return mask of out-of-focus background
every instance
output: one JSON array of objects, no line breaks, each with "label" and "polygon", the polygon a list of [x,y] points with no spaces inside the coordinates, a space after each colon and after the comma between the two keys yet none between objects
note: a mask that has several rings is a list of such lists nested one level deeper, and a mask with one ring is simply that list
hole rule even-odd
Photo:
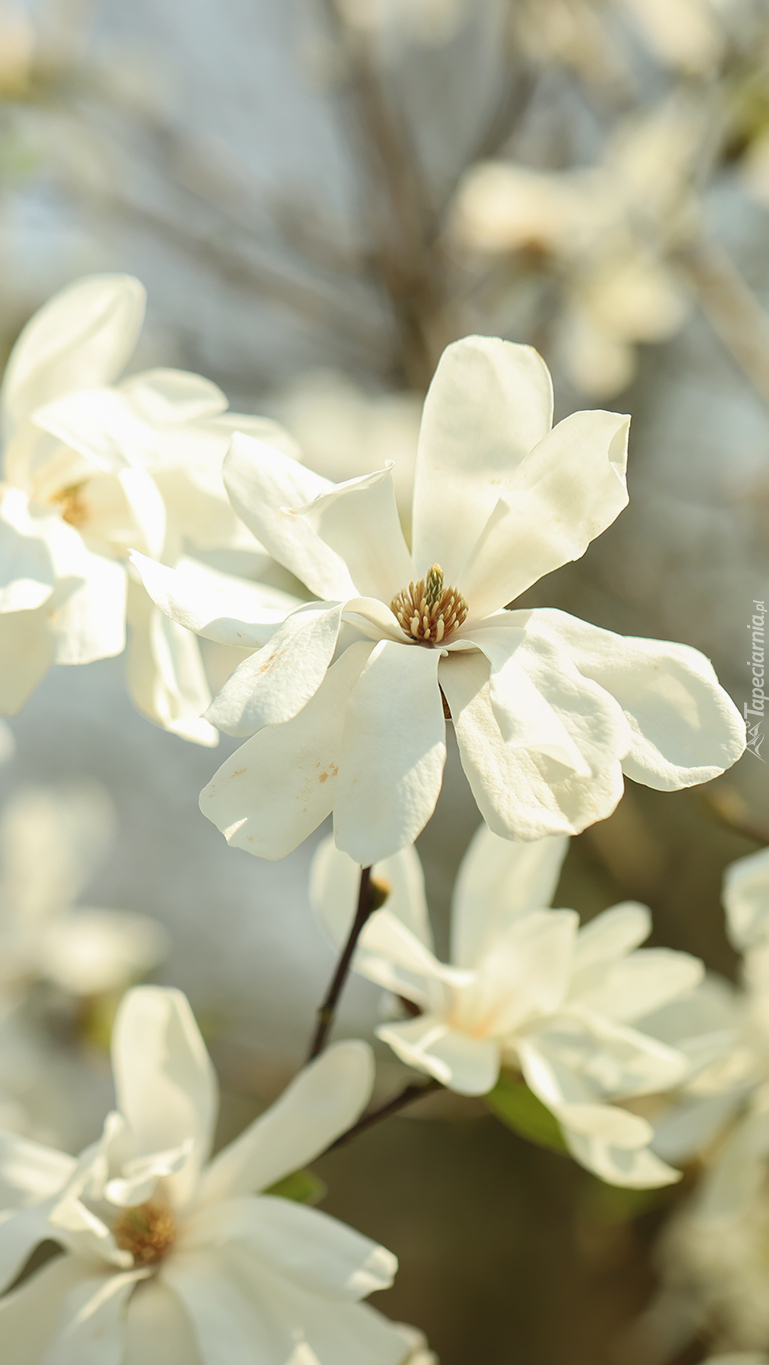
[{"label": "out-of-focus background", "polygon": [[[307,463],[339,480],[393,461],[406,518],[421,399],[444,344],[473,331],[536,344],[554,372],[559,418],[575,408],[605,406],[632,413],[629,508],[580,562],[549,577],[527,596],[621,632],[682,640],[707,652],[741,710],[750,693],[746,627],[769,593],[769,6],[762,0],[206,0],[40,0],[0,0],[0,349],[6,356],[26,319],[57,287],[92,271],[130,271],[149,288],[148,320],[134,363],[195,369],[221,384],[235,410],[276,416],[299,439]],[[333,955],[311,917],[305,884],[314,841],[276,865],[230,849],[197,809],[197,794],[233,742],[211,751],[157,730],[130,707],[120,659],[52,672],[12,726],[15,748],[0,769],[8,858],[15,819],[44,832],[27,853],[30,868],[59,839],[74,806],[97,841],[78,848],[74,900],[154,918],[169,936],[143,939],[140,921],[123,924],[141,969],[187,989],[218,1063],[224,1092],[223,1137],[236,1132],[297,1068]],[[425,1330],[443,1365],[615,1365],[630,1360],[629,1327],[654,1293],[656,1234],[682,1189],[641,1196],[609,1190],[566,1159],[527,1144],[475,1106],[457,1104],[388,1123],[319,1165],[330,1187],[323,1206],[390,1246],[402,1261],[398,1283],[377,1306]],[[589,916],[623,898],[652,906],[655,942],[690,950],[727,976],[735,972],[718,897],[723,866],[769,842],[769,743],[709,788],[666,796],[630,785],[617,813],[573,842],[557,901]],[[94,1136],[109,1098],[105,1044],[116,982],[70,995],[44,970],[36,1041],[16,1036],[12,1014],[0,1023],[0,1096],[11,1121],[74,1146]],[[445,934],[452,877],[478,818],[453,752],[438,813],[420,841],[439,941]],[[377,990],[356,981],[346,993],[340,1031],[370,1030],[380,1007]],[[393,1089],[401,1073],[382,1051],[381,1088]],[[708,1336],[688,1344],[677,1365],[703,1359]]]}]

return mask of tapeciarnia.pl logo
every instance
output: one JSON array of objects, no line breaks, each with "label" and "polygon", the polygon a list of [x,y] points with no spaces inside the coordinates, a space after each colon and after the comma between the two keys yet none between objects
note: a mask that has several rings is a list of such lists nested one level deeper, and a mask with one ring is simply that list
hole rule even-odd
[{"label": "tapeciarnia.pl logo", "polygon": [[748,666],[751,670],[752,682],[751,701],[745,702],[743,708],[747,729],[747,749],[762,761],[766,761],[760,752],[765,736],[763,731],[766,697],[764,690],[765,674],[765,630],[764,625],[766,613],[764,601],[753,600],[754,613],[746,628],[751,632],[752,648]]}]

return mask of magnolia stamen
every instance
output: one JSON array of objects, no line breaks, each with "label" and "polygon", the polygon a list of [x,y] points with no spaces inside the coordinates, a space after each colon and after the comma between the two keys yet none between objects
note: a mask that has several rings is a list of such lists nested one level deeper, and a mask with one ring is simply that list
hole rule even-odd
[{"label": "magnolia stamen", "polygon": [[453,587],[444,588],[444,575],[439,565],[434,564],[424,580],[411,584],[393,599],[391,608],[403,630],[417,642],[427,645],[437,644],[447,638],[464,623],[468,613],[468,607],[460,593]]},{"label": "magnolia stamen", "polygon": [[132,1254],[137,1265],[149,1265],[158,1262],[175,1240],[176,1224],[172,1211],[165,1205],[152,1202],[142,1204],[125,1209],[112,1228],[117,1247]]}]

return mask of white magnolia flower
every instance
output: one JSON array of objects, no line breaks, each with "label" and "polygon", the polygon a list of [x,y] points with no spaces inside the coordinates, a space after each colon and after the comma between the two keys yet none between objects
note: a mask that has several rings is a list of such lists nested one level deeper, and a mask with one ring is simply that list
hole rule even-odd
[{"label": "white magnolia flower", "polygon": [[[708,1208],[747,1207],[764,1178],[764,1168],[769,1155],[769,849],[735,861],[725,870],[723,898],[728,936],[737,951],[744,953],[740,987],[711,975],[689,999],[665,1010],[650,1023],[657,1037],[688,1052],[693,1062],[692,1074],[668,1113],[658,1122],[656,1147],[676,1160],[686,1159],[709,1148],[716,1159],[708,1180]],[[730,1135],[717,1152],[712,1151],[713,1142],[728,1131]]]},{"label": "white magnolia flower", "polygon": [[321,1212],[264,1192],[315,1157],[358,1118],[370,1095],[373,1073],[371,1050],[357,1041],[337,1045],[300,1074],[277,1103],[209,1163],[217,1105],[214,1071],[185,996],[173,990],[143,986],[128,993],[120,1007],[112,1042],[118,1110],[107,1119],[102,1140],[77,1159],[5,1133],[0,1139],[0,1202],[7,1210],[0,1224],[0,1287],[9,1287],[38,1243],[53,1239],[64,1251],[0,1300],[0,1331],[4,1365],[222,1365],[400,1365],[408,1349],[401,1332],[359,1299],[391,1283],[397,1264],[391,1253]]},{"label": "white magnolia flower", "polygon": [[555,610],[505,610],[505,605],[554,568],[580,556],[626,505],[625,467],[628,418],[609,412],[577,412],[552,429],[552,389],[548,370],[535,350],[480,336],[455,343],[445,351],[425,402],[417,461],[411,553],[397,518],[391,468],[334,486],[267,444],[237,434],[224,468],[232,503],[273,557],[306,583],[318,600],[299,605],[275,631],[275,614],[250,615],[241,586],[193,586],[167,568],[138,555],[134,558],[153,600],[177,622],[224,644],[267,645],[236,668],[206,715],[230,735],[254,735],[219,771],[201,797],[202,808],[235,846],[267,858],[283,858],[333,811],[337,845],[365,866],[413,842],[433,812],[443,778],[446,715],[453,720],[464,769],[485,820],[498,835],[526,840],[578,831],[610,814],[623,792],[622,774],[667,791],[707,780],[734,762],[745,746],[744,723],[701,653],[682,645],[622,637]]},{"label": "white magnolia flower", "polygon": [[185,551],[240,544],[259,550],[232,513],[221,482],[221,464],[234,427],[281,441],[276,425],[228,413],[226,396],[210,381],[182,371],[157,369],[115,382],[135,347],[144,316],[145,294],[139,282],[125,275],[88,277],[62,290],[28,322],[11,353],[0,394],[4,481],[0,486],[0,712],[11,715],[20,709],[52,663],[83,663],[121,653],[126,643],[126,613],[132,626],[128,682],[139,708],[166,728],[202,743],[217,743],[217,733],[200,716],[210,697],[196,641],[152,608],[138,582],[129,583],[126,560],[130,546],[175,564]]},{"label": "white magnolia flower", "polygon": [[[687,314],[688,298],[681,276],[669,259],[671,251],[690,239],[698,219],[692,184],[692,168],[703,134],[700,110],[670,101],[643,118],[630,120],[613,135],[600,163],[590,167],[551,172],[503,161],[479,162],[465,174],[454,204],[452,232],[458,245],[470,253],[471,270],[498,256],[511,255],[542,281],[550,300],[555,279],[563,303],[553,339],[554,351],[579,389],[597,398],[622,392],[636,372],[636,344],[664,340],[678,329]],[[522,285],[518,277],[510,303],[513,308]]]},{"label": "white magnolia flower", "polygon": [[396,1328],[402,1335],[410,1347],[410,1353],[404,1361],[402,1365],[440,1365],[437,1355],[429,1349],[427,1340],[423,1333],[413,1327],[403,1324],[396,1324]]},{"label": "white magnolia flower", "polygon": [[77,899],[103,857],[111,838],[113,817],[107,793],[96,785],[72,784],[59,790],[29,788],[6,805],[0,818],[0,988],[17,997],[37,980],[48,980],[70,995],[83,996],[122,989],[158,964],[168,947],[167,936],[159,924],[145,915],[123,911],[76,906]]},{"label": "white magnolia flower", "polygon": [[[411,847],[375,867],[373,875],[392,889],[386,903],[365,926],[354,961],[356,970],[417,1007],[417,1017],[383,1024],[377,1031],[403,1061],[463,1095],[485,1095],[496,1085],[502,1066],[514,1067],[557,1119],[572,1154],[585,1166],[612,1183],[641,1187],[668,1184],[680,1176],[648,1149],[654,1132],[646,1120],[618,1106],[617,1101],[666,1089],[683,1077],[689,1067],[685,1055],[644,1034],[642,1019],[649,1012],[692,989],[702,977],[702,963],[688,955],[665,949],[637,949],[652,928],[648,909],[632,902],[613,907],[581,928],[575,911],[549,909],[569,840],[557,838],[526,845],[501,840],[481,825],[461,865],[454,891],[451,966],[434,957],[419,857]],[[355,911],[358,868],[328,840],[320,846],[313,865],[312,898],[322,922],[336,943],[344,943]]]}]

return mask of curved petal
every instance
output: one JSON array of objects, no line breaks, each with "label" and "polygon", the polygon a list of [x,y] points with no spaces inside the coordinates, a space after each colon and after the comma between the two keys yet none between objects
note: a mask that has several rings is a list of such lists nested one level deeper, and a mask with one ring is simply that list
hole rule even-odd
[{"label": "curved petal", "polygon": [[615,1147],[600,1138],[577,1132],[564,1125],[563,1134],[571,1153],[583,1166],[608,1183],[624,1187],[641,1189],[662,1187],[680,1181],[682,1173],[661,1160],[646,1145],[635,1148]]},{"label": "curved petal", "polygon": [[439,795],[446,755],[444,714],[437,679],[440,651],[383,640],[374,647],[353,690],[346,708],[334,817],[336,844],[362,866],[370,866],[414,842],[432,814]]},{"label": "curved petal", "polygon": [[[310,895],[312,907],[319,921],[336,947],[341,947],[346,940],[356,909],[361,866],[336,847],[333,837],[329,836],[320,843],[313,857],[310,875]],[[426,901],[423,868],[418,854],[413,844],[372,866],[372,878],[387,895],[385,907],[429,949],[434,949]]]},{"label": "curved petal", "polygon": [[290,510],[307,505],[316,497],[332,490],[333,485],[276,448],[236,432],[224,464],[224,482],[235,510],[259,541],[278,562],[290,570],[318,597],[324,600],[346,600],[358,595],[344,561],[320,537],[303,517]]},{"label": "curved petal", "polygon": [[124,649],[127,593],[127,574],[124,564],[86,551],[84,558],[85,581],[52,613],[51,622],[55,638],[55,662],[62,664],[81,664],[121,654]]},{"label": "curved petal", "polygon": [[434,562],[441,564],[448,582],[457,585],[470,552],[515,469],[551,428],[553,407],[552,384],[545,363],[534,349],[491,337],[466,337],[445,348],[425,400],[419,439],[414,496],[414,560],[417,576],[422,578]]},{"label": "curved petal", "polygon": [[133,1270],[101,1276],[86,1274],[66,1295],[62,1308],[59,1331],[45,1356],[46,1365],[123,1365],[125,1337],[125,1322],[126,1306],[139,1281],[151,1273],[147,1270]]},{"label": "curved petal", "polygon": [[55,580],[54,568],[43,531],[46,522],[53,521],[53,516],[44,519],[31,517],[26,496],[20,489],[0,486],[0,613],[34,610],[50,598]]},{"label": "curved petal", "polygon": [[617,1020],[631,1021],[653,1012],[679,996],[691,992],[704,978],[704,965],[700,960],[686,953],[664,948],[640,949],[606,967],[603,977],[590,987],[580,991],[578,1002],[581,1007]]},{"label": "curved petal", "polygon": [[621,705],[633,731],[633,744],[622,765],[626,776],[659,790],[673,790],[705,782],[720,774],[739,758],[745,747],[745,723],[704,655],[689,646],[640,638],[624,637],[596,627],[564,613],[549,608],[541,612],[569,649],[579,671],[605,688]]},{"label": "curved petal", "polygon": [[55,637],[50,623],[47,606],[35,610],[0,614],[0,714],[17,715],[54,662],[55,650]]},{"label": "curved petal", "polygon": [[165,1263],[161,1272],[163,1281],[176,1295],[192,1325],[199,1353],[205,1365],[281,1365],[294,1365],[295,1343],[301,1337],[300,1322],[285,1325],[278,1321],[274,1305],[274,1291],[269,1274],[264,1271],[251,1282],[245,1282],[238,1263],[235,1249],[212,1246],[201,1250],[178,1250]]},{"label": "curved petal", "polygon": [[155,1277],[139,1285],[128,1303],[125,1327],[125,1354],[121,1365],[205,1365],[198,1351],[191,1323],[178,1298],[160,1277]]},{"label": "curved petal", "polygon": [[461,1008],[463,1023],[472,1033],[492,1033],[497,1037],[511,1035],[530,1020],[554,1013],[562,1004],[567,991],[578,920],[576,912],[568,910],[537,910],[514,921],[501,936],[491,942],[478,964],[476,981],[467,993],[468,998]]},{"label": "curved petal", "polygon": [[141,584],[129,580],[127,611],[130,629],[126,663],[126,681],[132,700],[141,712],[161,727],[190,741],[213,748],[219,741],[219,734],[202,716],[212,700],[197,639],[192,633],[165,615],[154,605]]},{"label": "curved petal", "polygon": [[0,1294],[14,1283],[34,1250],[43,1242],[50,1239],[52,1234],[48,1218],[52,1201],[47,1200],[36,1206],[23,1209],[12,1214],[0,1213]]},{"label": "curved petal", "polygon": [[0,1337],[2,1341],[3,1365],[35,1365],[42,1360],[48,1361],[47,1348],[57,1339],[64,1315],[67,1296],[81,1285],[85,1278],[83,1262],[74,1256],[62,1255],[50,1261],[23,1282],[21,1286],[0,1299]]},{"label": "curved petal", "polygon": [[0,1135],[0,1211],[30,1207],[63,1189],[78,1165],[73,1157],[16,1134],[2,1131]]},{"label": "curved petal", "polygon": [[769,849],[764,849],[733,862],[724,872],[723,901],[726,912],[729,935],[735,947],[743,950],[765,941],[769,936]]},{"label": "curved petal", "polygon": [[351,645],[328,671],[318,690],[298,715],[281,725],[266,727],[248,741],[221,767],[200,795],[200,809],[221,831],[231,845],[274,861],[291,852],[330,814],[336,798],[341,764],[342,736],[348,699],[373,646],[361,642]]},{"label": "curved petal", "polygon": [[[491,704],[488,661],[480,652],[451,654],[442,664],[438,676],[454,721],[463,768],[483,817],[494,833],[506,838],[530,841],[553,835],[578,833],[593,822],[607,817],[615,809],[623,790],[620,762],[608,756],[604,767],[581,778],[552,758],[506,744]],[[599,714],[599,732],[603,725]]]},{"label": "curved petal", "polygon": [[375,598],[387,603],[406,587],[414,575],[412,561],[403,536],[396,503],[392,467],[339,484],[319,495],[307,506],[294,509],[294,514],[303,518],[346,565],[359,596]]},{"label": "curved petal", "polygon": [[195,422],[224,414],[228,405],[227,398],[220,388],[207,378],[190,372],[174,369],[157,368],[131,376],[119,385],[120,393],[129,398],[133,406],[146,422],[159,426]]},{"label": "curved petal", "polygon": [[[597,970],[603,971],[607,964],[624,957],[638,947],[650,934],[652,926],[651,913],[647,907],[636,902],[627,901],[612,907],[598,914],[580,929],[575,950],[575,971],[580,975],[585,973],[585,984],[591,984]],[[573,993],[581,989],[581,983]]]},{"label": "curved petal", "polygon": [[500,1042],[496,1039],[487,1037],[477,1038],[450,1028],[440,1017],[426,1014],[400,1023],[382,1025],[377,1030],[377,1036],[389,1045],[400,1059],[410,1066],[427,1073],[455,1092],[466,1095],[483,1095],[492,1089],[498,1080],[501,1058]]},{"label": "curved petal", "polygon": [[330,605],[312,603],[300,607],[287,618],[264,647],[239,664],[227,680],[207,712],[207,718],[227,734],[239,737],[252,734],[267,725],[277,725],[293,719],[317,691],[328,669],[336,649],[344,603]]},{"label": "curved petal", "polygon": [[[519,1053],[527,1082],[554,1111],[560,1105],[559,1118],[565,1105],[593,1105],[597,1100],[626,1098],[666,1090],[679,1083],[689,1069],[688,1060],[682,1053],[637,1030],[598,1015],[565,1011],[560,1015],[536,1028],[519,1046]],[[616,1133],[602,1135],[617,1145],[624,1145]],[[612,1110],[621,1115],[626,1128],[632,1116]]]},{"label": "curved petal", "polygon": [[484,616],[508,603],[549,572],[583,555],[589,544],[613,522],[628,502],[625,478],[629,418],[614,412],[576,412],[559,423],[518,466],[479,536],[458,583],[473,616]]},{"label": "curved petal", "polygon": [[119,374],[132,353],[142,326],[145,304],[145,292],[138,280],[126,275],[96,275],[79,280],[59,292],[35,314],[22,331],[12,351],[5,373],[0,399],[6,430],[28,417],[35,408],[73,390],[111,383]]},{"label": "curved petal", "polygon": [[201,1186],[201,1204],[251,1194],[270,1187],[285,1176],[303,1167],[325,1151],[332,1142],[354,1124],[368,1103],[374,1081],[374,1065],[371,1049],[360,1041],[347,1041],[332,1046],[301,1071],[276,1102],[234,1141],[216,1156],[204,1174]]},{"label": "curved petal", "polygon": [[373,1292],[391,1287],[397,1268],[397,1259],[391,1252],[327,1214],[283,1198],[263,1196],[217,1202],[193,1217],[185,1227],[181,1247],[185,1250],[236,1241],[242,1249],[276,1272],[313,1293],[339,1301],[357,1301]]},{"label": "curved petal", "polygon": [[184,560],[174,569],[154,561],[137,552],[132,552],[130,558],[153,602],[176,623],[215,642],[239,647],[260,646],[266,643],[291,611],[301,604],[295,597],[266,585],[252,583],[214,570],[192,560]]},{"label": "curved petal", "polygon": [[120,1004],[113,1029],[112,1056],[118,1107],[129,1125],[133,1159],[191,1143],[190,1157],[183,1170],[167,1179],[175,1206],[182,1206],[193,1193],[202,1164],[210,1151],[218,1103],[216,1080],[213,1067],[186,997],[177,989],[149,986],[131,989]]},{"label": "curved petal", "polygon": [[528,843],[518,843],[498,837],[483,823],[475,833],[460,866],[453,893],[452,926],[452,960],[460,966],[475,966],[482,955],[514,920],[535,910],[550,907],[569,843],[565,836],[555,836]]}]

